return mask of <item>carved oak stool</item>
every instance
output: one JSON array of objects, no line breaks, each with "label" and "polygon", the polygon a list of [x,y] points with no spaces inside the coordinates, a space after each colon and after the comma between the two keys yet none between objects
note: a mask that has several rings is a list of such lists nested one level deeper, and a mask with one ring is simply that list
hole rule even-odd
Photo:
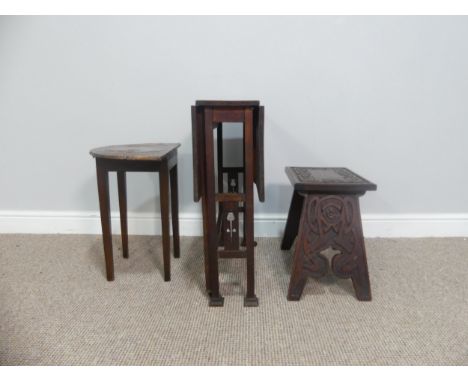
[{"label": "carved oak stool", "polygon": [[319,253],[329,247],[340,252],[333,257],[331,263],[331,270],[340,278],[351,278],[357,299],[363,301],[371,301],[371,293],[362,227],[359,204],[359,197],[364,195],[366,191],[376,190],[377,186],[345,168],[326,168],[286,167],[286,172],[294,188],[290,209],[281,246],[282,251],[290,249],[297,235],[297,240],[294,252],[294,257],[288,293],[288,300],[299,300],[308,277],[318,278],[327,274],[329,266],[328,259]]},{"label": "carved oak stool", "polygon": [[90,153],[96,160],[98,189],[107,279],[109,281],[114,281],[114,270],[112,244],[108,172],[113,171],[117,172],[123,257],[128,258],[127,200],[126,193],[126,172],[159,172],[160,196],[164,269],[164,281],[170,281],[170,244],[169,211],[169,182],[171,191],[172,226],[173,232],[174,257],[180,257],[178,214],[177,155],[177,149],[181,144],[135,144],[131,145],[109,146],[92,149]]}]

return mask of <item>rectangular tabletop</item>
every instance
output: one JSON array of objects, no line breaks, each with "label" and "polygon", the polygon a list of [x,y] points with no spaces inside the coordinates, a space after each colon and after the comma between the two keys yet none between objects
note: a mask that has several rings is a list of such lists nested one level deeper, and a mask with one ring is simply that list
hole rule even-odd
[{"label": "rectangular tabletop", "polygon": [[285,170],[290,181],[296,191],[309,192],[340,193],[359,193],[378,189],[376,185],[346,168],[316,167],[286,167]]}]

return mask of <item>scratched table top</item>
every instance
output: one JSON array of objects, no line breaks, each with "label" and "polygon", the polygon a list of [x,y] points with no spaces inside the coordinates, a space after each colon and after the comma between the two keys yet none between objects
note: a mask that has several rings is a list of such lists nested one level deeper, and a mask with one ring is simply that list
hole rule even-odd
[{"label": "scratched table top", "polygon": [[95,148],[90,151],[91,155],[96,158],[100,158],[122,160],[145,160],[156,161],[164,159],[168,154],[177,149],[181,145],[178,143],[147,143],[143,144],[136,144],[118,145]]}]

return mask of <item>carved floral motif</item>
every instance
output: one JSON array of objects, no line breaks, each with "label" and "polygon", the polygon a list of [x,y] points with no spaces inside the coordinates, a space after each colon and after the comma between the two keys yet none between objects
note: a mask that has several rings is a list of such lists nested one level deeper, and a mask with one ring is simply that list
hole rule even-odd
[{"label": "carved floral motif", "polygon": [[[308,276],[317,278],[325,275],[329,270],[328,260],[320,252],[330,247],[340,252],[331,259],[331,269],[338,277],[347,278],[352,277],[359,299],[370,299],[370,287],[368,283],[367,266],[364,249],[358,199],[355,195],[328,195],[310,194],[305,197],[295,255],[289,295],[290,300],[299,298]],[[361,283],[363,290],[359,291],[360,287],[357,283]]]}]

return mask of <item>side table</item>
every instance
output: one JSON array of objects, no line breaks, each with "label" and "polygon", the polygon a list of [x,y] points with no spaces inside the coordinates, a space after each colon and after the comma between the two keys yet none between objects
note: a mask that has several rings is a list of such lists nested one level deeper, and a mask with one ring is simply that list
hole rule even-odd
[{"label": "side table", "polygon": [[[177,149],[181,144],[163,144],[140,144],[109,146],[92,149],[90,153],[96,160],[98,190],[107,279],[109,281],[114,281],[114,272],[112,242],[109,191],[109,181],[108,172],[113,171],[117,172],[123,257],[128,258],[127,200],[126,193],[126,172],[159,172],[161,214],[164,268],[164,281],[170,281],[170,239],[169,216],[169,198],[171,201],[174,253],[174,257],[180,257],[178,213],[177,156]],[[172,195],[169,197],[169,183]]]}]

